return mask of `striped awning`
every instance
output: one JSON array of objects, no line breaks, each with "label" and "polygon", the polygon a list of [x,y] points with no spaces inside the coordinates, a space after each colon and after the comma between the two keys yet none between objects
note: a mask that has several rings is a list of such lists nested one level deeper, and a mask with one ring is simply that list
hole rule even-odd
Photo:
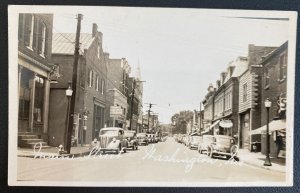
[{"label": "striped awning", "polygon": [[[280,130],[285,130],[286,128],[286,120],[284,119],[282,120],[273,120],[273,121],[269,123],[269,132]],[[258,134],[262,134],[263,132],[266,133],[266,125],[263,126],[257,129],[250,131],[250,134],[253,135]]]}]

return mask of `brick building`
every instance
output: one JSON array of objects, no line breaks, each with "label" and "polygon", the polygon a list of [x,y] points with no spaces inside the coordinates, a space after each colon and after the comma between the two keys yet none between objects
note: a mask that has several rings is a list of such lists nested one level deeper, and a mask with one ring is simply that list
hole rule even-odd
[{"label": "brick building", "polygon": [[259,63],[261,62],[261,58],[267,54],[270,53],[276,49],[276,47],[256,46],[251,43],[248,47],[248,68],[239,78],[239,110],[238,108],[239,116],[239,125],[238,123],[239,131],[239,148],[253,150],[253,144],[261,141],[259,136],[251,136],[249,131],[259,128],[261,125],[261,105],[262,97],[261,99],[262,77],[262,67]]},{"label": "brick building", "polygon": [[52,28],[53,20],[53,14],[19,14],[18,33],[18,51],[19,83],[18,90],[19,88],[19,99],[18,122],[18,145],[24,147],[32,147],[35,143],[44,141],[44,146],[48,140],[48,124],[49,102],[50,80],[51,75],[54,74],[54,67],[51,63]]},{"label": "brick building", "polygon": [[202,133],[205,133],[209,131],[209,127],[211,126],[213,118],[214,112],[214,101],[215,87],[214,89],[213,84],[210,84],[207,90],[208,90],[208,92],[202,102],[204,108],[203,113],[203,120],[202,118],[203,128],[202,126],[203,130]]},{"label": "brick building", "polygon": [[[77,86],[75,108],[73,135],[78,143],[90,143],[94,137],[98,137],[99,130],[104,127],[105,121],[106,101],[107,68],[106,64],[105,55],[102,48],[102,33],[98,31],[96,24],[93,24],[92,33],[80,33],[80,44],[78,68]],[[52,58],[54,63],[58,65],[60,76],[57,80],[58,83],[51,85],[50,100],[49,127],[49,132],[50,138],[49,143],[54,146],[58,146],[59,144],[63,144],[64,131],[66,126],[67,99],[65,92],[68,86],[68,82],[72,80],[73,65],[74,59],[74,44],[76,34],[71,33],[53,34]],[[87,115],[87,120],[84,120],[84,115]]]},{"label": "brick building", "polygon": [[117,116],[113,115],[110,115],[110,111],[106,111],[106,126],[115,126],[119,127],[126,128],[126,119],[128,108],[127,98],[128,94],[127,89],[128,91],[128,86],[129,80],[128,82],[130,71],[131,73],[131,68],[126,59],[122,58],[123,59],[108,59],[108,63],[107,65],[108,69],[107,76],[108,80],[107,87],[108,88],[107,92],[107,96],[106,100],[107,104],[107,109],[109,109],[113,106],[117,108],[121,108],[122,112],[123,112],[122,115]]},{"label": "brick building", "polygon": [[286,108],[287,78],[288,42],[286,42],[278,48],[272,52],[262,57],[262,61],[258,64],[262,66],[263,77],[262,77],[261,100],[261,127],[251,132],[252,136],[256,136],[261,137],[261,142],[262,152],[265,153],[266,151],[266,128],[267,116],[266,109],[264,105],[264,100],[269,99],[272,103],[272,105],[269,112],[270,112],[269,118],[270,122],[269,125],[270,133],[270,147],[271,149],[270,154],[274,157],[281,156],[285,157],[285,150],[286,146],[285,142],[286,136]]}]

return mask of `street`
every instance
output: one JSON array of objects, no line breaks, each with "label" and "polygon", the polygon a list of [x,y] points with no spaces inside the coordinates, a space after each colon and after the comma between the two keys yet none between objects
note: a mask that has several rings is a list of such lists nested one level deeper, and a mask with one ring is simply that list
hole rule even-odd
[{"label": "street", "polygon": [[284,173],[273,172],[263,169],[253,167],[233,160],[218,159],[212,159],[205,155],[201,155],[195,150],[191,150],[181,144],[177,143],[174,139],[169,137],[167,141],[154,144],[150,144],[147,146],[140,146],[138,151],[129,150],[125,153],[117,155],[113,154],[90,156],[68,159],[28,158],[18,157],[18,180],[27,181],[83,181],[106,182],[122,182],[126,181],[135,182],[133,181],[146,182],[150,181],[155,182],[163,181],[166,182],[259,182],[265,182],[270,181],[275,182],[284,181],[285,177]]}]

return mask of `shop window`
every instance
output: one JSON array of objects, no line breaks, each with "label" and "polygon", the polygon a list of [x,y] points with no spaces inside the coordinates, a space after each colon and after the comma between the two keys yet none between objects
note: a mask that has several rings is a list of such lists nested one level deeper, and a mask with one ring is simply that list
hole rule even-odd
[{"label": "shop window", "polygon": [[35,79],[35,90],[34,107],[34,111],[33,113],[34,121],[37,122],[41,123],[43,121],[42,118],[42,113],[44,101],[44,79],[38,76],[36,76]]},{"label": "shop window", "polygon": [[23,67],[22,67],[21,71],[19,97],[19,119],[29,119],[30,99],[31,96],[30,96],[32,89],[33,81],[34,77],[34,73],[31,71]]}]

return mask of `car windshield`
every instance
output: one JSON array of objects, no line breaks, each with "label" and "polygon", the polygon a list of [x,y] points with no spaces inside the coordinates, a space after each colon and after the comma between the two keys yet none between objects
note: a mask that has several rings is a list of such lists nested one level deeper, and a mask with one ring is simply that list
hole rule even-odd
[{"label": "car windshield", "polygon": [[116,130],[101,130],[100,133],[100,135],[108,135],[117,136],[118,135],[118,131]]},{"label": "car windshield", "polygon": [[124,135],[126,137],[133,137],[134,136],[134,132],[125,132]]}]

